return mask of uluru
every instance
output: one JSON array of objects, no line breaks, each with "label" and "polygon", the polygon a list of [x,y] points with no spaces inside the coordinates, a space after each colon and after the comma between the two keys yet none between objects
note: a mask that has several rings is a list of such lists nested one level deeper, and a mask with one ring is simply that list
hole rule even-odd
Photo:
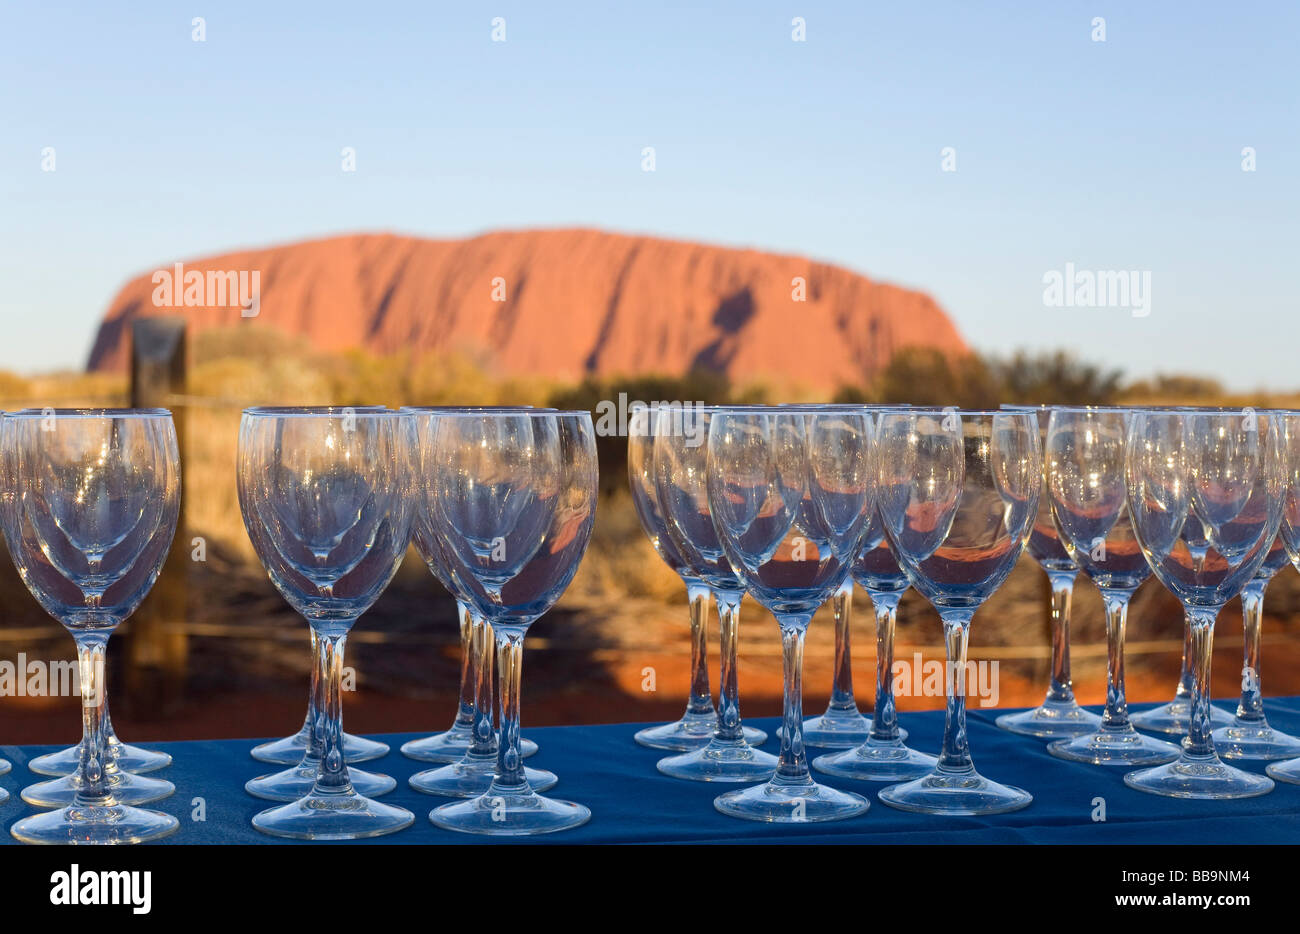
[{"label": "uluru", "polygon": [[[847,269],[801,257],[587,229],[494,232],[459,240],[437,240],[383,233],[348,235],[168,263],[129,281],[114,298],[100,326],[87,364],[90,370],[121,371],[128,365],[130,321],[153,315],[184,315],[192,332],[253,322],[301,337],[323,352],[362,348],[381,355],[397,351],[473,353],[502,375],[534,375],[566,380],[646,374],[677,375],[701,368],[723,373],[734,382],[774,380],[826,391],[871,380],[903,346],[932,347],[951,357],[968,351],[951,320],[927,294],[872,280]],[[243,286],[256,286],[257,302],[242,310],[238,298],[241,272]],[[197,286],[184,292],[176,276]]]}]

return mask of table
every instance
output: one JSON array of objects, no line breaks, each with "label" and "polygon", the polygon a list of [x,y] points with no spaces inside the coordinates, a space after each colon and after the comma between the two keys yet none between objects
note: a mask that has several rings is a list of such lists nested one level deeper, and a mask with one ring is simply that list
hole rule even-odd
[{"label": "table", "polygon": [[[946,843],[1165,844],[1198,843],[1270,844],[1300,842],[1300,786],[1281,783],[1268,796],[1236,801],[1187,801],[1142,794],[1122,785],[1123,771],[1068,762],[1050,757],[1042,741],[997,730],[993,720],[1004,710],[974,708],[967,718],[976,767],[986,776],[1023,787],[1035,795],[1034,803],[1019,812],[988,817],[944,817],[897,812],[874,799],[880,784],[852,782],[815,773],[821,782],[870,795],[871,810],[857,818],[829,824],[768,825],[724,817],[712,808],[713,797],[736,786],[679,781],[660,775],[653,766],[663,752],[637,746],[631,737],[642,724],[523,729],[541,748],[528,762],[557,772],[561,782],[549,795],[581,801],[592,809],[593,820],[576,830],[529,839],[538,843],[841,843]],[[173,754],[174,765],[155,774],[176,784],[176,795],[150,806],[179,816],[182,828],[161,843],[290,843],[255,832],[249,823],[255,812],[272,805],[245,794],[242,783],[271,769],[247,754],[260,739],[150,743]],[[406,778],[427,766],[404,758],[396,749],[415,734],[378,735],[393,751],[361,767],[395,776],[399,787],[382,799],[415,812],[416,824],[398,834],[356,842],[367,845],[519,842],[467,835],[435,828],[426,818],[431,808],[448,800],[410,791]],[[16,843],[7,831],[14,821],[35,811],[17,797],[18,790],[36,780],[24,763],[56,746],[0,747],[15,768],[0,780],[12,798],[0,808],[4,843]],[[914,748],[935,752],[942,736],[942,711],[901,714]],[[1278,698],[1264,705],[1272,726],[1300,733],[1300,698]],[[774,717],[747,721],[773,734],[778,722]],[[196,798],[203,798],[206,821],[191,820]],[[1106,821],[1093,821],[1098,797],[1105,800]],[[1261,772],[1265,763],[1247,763],[1245,768]],[[772,735],[762,748],[777,751]]]}]

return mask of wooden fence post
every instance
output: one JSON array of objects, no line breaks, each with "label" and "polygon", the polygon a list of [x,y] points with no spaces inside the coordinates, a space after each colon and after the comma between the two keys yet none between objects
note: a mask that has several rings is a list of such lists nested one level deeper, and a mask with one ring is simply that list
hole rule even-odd
[{"label": "wooden fence post", "polygon": [[185,502],[188,498],[186,476],[186,422],[184,405],[175,404],[187,391],[187,347],[185,318],[177,316],[141,318],[132,322],[130,405],[136,408],[162,407],[172,410],[181,458],[181,509],[172,549],[150,594],[124,626],[126,690],[114,693],[126,702],[127,710],[133,717],[150,719],[165,716],[181,703],[187,672],[187,635],[184,625],[188,616],[189,583],[191,548],[187,528]]}]

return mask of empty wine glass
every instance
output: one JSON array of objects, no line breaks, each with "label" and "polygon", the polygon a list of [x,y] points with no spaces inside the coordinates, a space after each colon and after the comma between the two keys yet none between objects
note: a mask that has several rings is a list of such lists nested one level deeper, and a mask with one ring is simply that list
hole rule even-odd
[{"label": "empty wine glass", "polygon": [[[834,662],[831,694],[825,713],[804,720],[803,738],[806,745],[817,747],[846,749],[858,747],[867,740],[873,721],[862,714],[857,707],[852,680],[852,598],[855,580],[850,575],[832,597],[830,601],[834,623]],[[910,408],[907,405],[868,406],[869,412]],[[795,407],[819,409],[823,411],[850,407],[839,405],[804,405]]]},{"label": "empty wine glass", "polygon": [[[324,680],[319,643],[314,629],[309,629],[311,668],[308,708],[302,725],[296,733],[283,738],[262,743],[250,750],[251,758],[269,764],[287,766],[297,766],[302,762],[310,744],[312,726],[317,718],[316,700],[320,694]],[[388,744],[345,733],[343,737],[344,756],[348,763],[358,763],[382,757],[389,752]],[[299,776],[298,785],[278,791],[271,800],[291,801],[302,795],[314,780],[314,767]],[[385,406],[354,406],[351,411],[387,411]],[[243,473],[236,471],[237,489],[243,481]],[[285,407],[283,411],[297,411],[301,407]],[[262,411],[270,412],[277,409],[263,406]]]},{"label": "empty wine glass", "polygon": [[[1282,456],[1285,481],[1282,517],[1278,538],[1282,543],[1291,562],[1300,570],[1300,413],[1287,411],[1274,414]],[[1300,785],[1300,757],[1281,762],[1269,763],[1265,772],[1274,779]],[[1256,674],[1254,686],[1258,692],[1258,669],[1256,661],[1254,668]],[[1243,676],[1243,701],[1247,676]],[[1243,589],[1243,613],[1247,594]],[[1266,563],[1274,557],[1270,550]],[[1217,746],[1218,736],[1216,731],[1215,740]]]},{"label": "empty wine glass", "polygon": [[[176,436],[170,413],[161,409],[136,410],[110,409],[54,410],[13,412],[3,418],[3,445],[15,498],[3,517],[7,546],[23,581],[42,607],[69,630],[77,645],[83,731],[78,772],[60,781],[73,795],[61,809],[25,818],[12,825],[11,834],[25,843],[138,843],[166,836],[180,825],[174,816],[125,804],[116,794],[156,781],[123,772],[107,753],[104,732],[104,661],[107,642],[115,628],[137,608],[156,580],[170,547],[179,515],[180,470]],[[170,794],[171,783],[157,782]]]},{"label": "empty wine glass", "polygon": [[[654,448],[658,411],[657,406],[636,406],[628,420],[628,472],[633,505],[643,530],[660,558],[682,579],[687,591],[691,642],[690,685],[685,712],[677,721],[641,729],[633,737],[638,744],[652,748],[688,752],[708,744],[719,722],[709,683],[707,649],[707,620],[710,598],[710,588],[690,571],[681,553],[668,534],[665,517],[659,503],[654,471]],[[748,742],[760,745],[767,737],[763,731],[745,725],[744,730]]]},{"label": "empty wine glass", "polygon": [[668,534],[690,574],[710,587],[717,607],[720,630],[719,648],[720,668],[717,726],[707,745],[658,761],[657,770],[673,777],[696,781],[751,782],[769,778],[777,768],[777,758],[752,746],[740,719],[737,667],[740,607],[745,587],[726,556],[711,515],[707,481],[708,430],[720,407],[688,405],[666,405],[658,407],[655,432],[654,469],[656,492]]},{"label": "empty wine glass", "polygon": [[862,814],[869,806],[865,798],[816,783],[809,772],[802,735],[802,655],[805,634],[815,612],[843,584],[871,517],[876,482],[871,420],[866,410],[804,411],[776,407],[717,411],[710,420],[707,459],[707,496],[712,519],[728,561],[750,594],[774,615],[781,631],[783,647],[784,695],[780,757],[775,774],[764,784],[729,792],[715,799],[715,808],[730,816],[773,822],[832,821]]},{"label": "empty wine glass", "polygon": [[[1183,628],[1183,644],[1179,676],[1173,699],[1169,702],[1133,715],[1130,720],[1139,729],[1185,736],[1189,729],[1192,690],[1195,678],[1193,662],[1194,658],[1193,635],[1190,620],[1185,618]],[[1142,408],[1151,411],[1188,412],[1192,411],[1231,412],[1238,410],[1220,407],[1152,406]],[[1234,721],[1233,716],[1225,710],[1211,704],[1209,708],[1212,727],[1230,726]]]},{"label": "empty wine glass", "polygon": [[893,689],[894,638],[897,608],[909,584],[892,553],[877,504],[851,569],[852,578],[871,596],[876,620],[876,684],[875,705],[868,737],[859,747],[818,757],[812,764],[815,769],[836,776],[868,781],[902,781],[928,774],[938,765],[936,757],[908,748],[904,742],[908,733],[899,727]]},{"label": "empty wine glass", "polygon": [[962,412],[952,409],[939,412],[882,414],[879,432],[880,487],[877,500],[893,554],[913,587],[928,599],[942,620],[947,652],[945,687],[947,702],[943,747],[934,770],[924,777],[882,789],[879,800],[904,810],[953,815],[1004,813],[1025,807],[1033,800],[1029,792],[989,780],[976,772],[969,750],[966,722],[966,659],[969,628],[975,612],[1007,578],[1022,552],[1038,512],[1042,481],[1039,432],[1034,412]]},{"label": "empty wine glass", "polygon": [[[167,753],[146,749],[121,742],[115,734],[108,705],[105,671],[103,674],[105,687],[101,707],[101,732],[105,747],[104,766],[107,782],[116,785],[118,801],[127,804],[142,804],[158,800],[170,793],[171,785],[167,782],[135,782],[120,773],[140,774],[158,770],[171,764],[173,758]],[[24,789],[24,799],[37,806],[56,807],[69,803],[82,756],[82,745],[80,741],[75,745],[31,759],[26,766],[32,773],[56,777],[71,776],[73,781],[65,783],[58,782],[42,783]],[[12,503],[12,479],[7,485],[6,508]],[[0,763],[0,775],[7,771],[7,763]]]},{"label": "empty wine glass", "polygon": [[[995,722],[999,727],[1016,733],[1049,739],[1092,733],[1100,727],[1100,717],[1078,706],[1072,689],[1069,640],[1072,593],[1078,569],[1062,544],[1053,521],[1045,489],[1046,475],[1044,475],[1044,492],[1040,494],[1038,510],[1027,547],[1030,554],[1047,575],[1050,587],[1051,673],[1048,690],[1043,704],[1030,710],[999,716]],[[1040,446],[1045,443],[1051,409],[1047,406],[1002,405],[1002,410],[1034,413],[1040,434]]]},{"label": "empty wine glass", "polygon": [[1048,752],[1060,758],[1103,765],[1153,765],[1175,760],[1179,751],[1177,746],[1139,734],[1128,719],[1123,657],[1127,611],[1132,595],[1151,572],[1135,537],[1129,517],[1124,474],[1127,412],[1119,409],[1072,408],[1058,407],[1052,411],[1044,456],[1048,481],[1048,500],[1060,540],[1073,561],[1095,583],[1103,596],[1107,623],[1107,702],[1098,731],[1049,743]]},{"label": "empty wine glass", "polygon": [[415,443],[411,416],[395,412],[346,408],[246,409],[241,420],[238,455],[241,508],[250,539],[273,584],[316,633],[323,677],[307,751],[299,768],[252,781],[246,788],[264,798],[294,787],[314,766],[315,778],[299,798],[256,814],[252,826],[271,835],[303,839],[353,839],[388,834],[410,825],[415,817],[407,810],[375,801],[359,788],[392,790],[393,779],[348,769],[342,746],[342,672],[346,638],[358,618],[373,605],[395,574],[409,544],[412,464]]},{"label": "empty wine glass", "polygon": [[1279,434],[1271,416],[1247,409],[1241,412],[1136,411],[1131,415],[1126,456],[1127,496],[1134,533],[1154,574],[1181,602],[1191,628],[1195,668],[1189,732],[1177,761],[1125,774],[1124,783],[1138,790],[1169,796],[1208,799],[1249,797],[1266,793],[1273,788],[1272,780],[1223,764],[1212,740],[1209,707],[1213,628],[1220,609],[1256,574],[1279,528],[1284,478]]},{"label": "empty wine glass", "polygon": [[[313,653],[307,724],[308,733],[304,745],[298,747],[294,736],[256,748],[263,750],[263,758],[286,755],[297,748],[297,757],[290,766],[280,771],[256,777],[245,783],[245,790],[253,796],[272,801],[294,802],[308,794],[316,783],[324,747],[322,706],[327,685],[326,660],[317,627],[310,627]],[[267,560],[264,555],[275,555],[277,547],[268,533],[268,527],[254,510],[258,490],[249,488],[248,482],[261,476],[254,470],[244,470],[242,463],[237,470],[236,483],[245,528],[256,553],[265,566]],[[362,407],[259,407],[253,410],[259,418],[308,416],[346,418],[350,413],[381,414],[390,411],[381,406]],[[361,796],[372,797],[383,795],[397,786],[393,777],[353,768],[349,773],[350,784]],[[353,757],[348,758],[347,733],[343,741],[345,762],[374,758],[370,740],[354,736]],[[259,426],[258,420],[241,418],[240,444],[253,445],[252,439],[245,440],[245,433]],[[385,744],[374,744],[382,747],[382,755],[390,748]],[[268,574],[274,584],[275,576]]]},{"label": "empty wine glass", "polygon": [[[446,731],[406,742],[399,750],[405,757],[424,762],[455,763],[465,757],[474,739],[475,709],[475,693],[485,684],[487,692],[484,699],[490,726],[492,721],[491,654],[492,639],[489,633],[486,639],[475,639],[473,629],[475,622],[466,603],[458,597],[457,604],[461,649],[461,661],[458,709],[451,726]],[[403,406],[401,411],[421,416],[447,411],[504,412],[532,410],[531,406]],[[413,541],[433,574],[449,592],[453,592],[440,563],[430,555],[431,543],[427,534],[422,534],[417,514],[413,519]],[[538,746],[532,740],[521,738],[521,754],[526,757],[536,754]],[[487,645],[487,656],[475,655],[475,647]],[[487,664],[488,671],[485,677],[479,678],[477,668]],[[495,758],[495,734],[491,756]],[[424,423],[424,419],[417,419],[417,425]]]},{"label": "empty wine glass", "polygon": [[576,827],[590,819],[590,810],[580,804],[543,797],[528,783],[519,750],[520,684],[523,641],[528,627],[555,604],[573,578],[587,546],[596,511],[598,469],[591,413],[533,411],[512,413],[441,413],[430,417],[426,442],[420,445],[420,508],[428,513],[431,532],[455,559],[456,575],[474,611],[492,626],[497,647],[500,706],[500,739],[494,778],[484,795],[436,808],[429,815],[434,825],[464,832],[499,835],[541,834]]},{"label": "empty wine glass", "polygon": [[[455,598],[462,613],[462,626],[468,626],[471,641],[464,655],[472,680],[469,699],[470,739],[461,756],[454,762],[415,774],[407,781],[412,788],[423,793],[456,797],[476,797],[488,790],[496,773],[498,738],[493,725],[492,661],[494,634],[491,625],[473,611],[467,583],[471,573],[458,562],[454,549],[448,548],[436,534],[425,498],[417,495],[412,521],[413,539],[419,552],[434,575]],[[438,412],[461,411],[523,412],[529,410],[517,407],[510,409],[423,410],[415,414],[417,451],[426,450],[432,442],[430,433],[436,429]],[[534,791],[546,791],[557,783],[557,777],[549,771],[525,767],[524,776]],[[426,752],[451,749],[452,740],[446,739],[428,744]],[[526,755],[521,738],[521,756]]]}]

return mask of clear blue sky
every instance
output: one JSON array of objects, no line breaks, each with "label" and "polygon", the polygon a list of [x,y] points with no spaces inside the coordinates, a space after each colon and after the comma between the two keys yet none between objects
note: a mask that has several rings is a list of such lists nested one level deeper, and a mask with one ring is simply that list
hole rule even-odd
[{"label": "clear blue sky", "polygon": [[[788,2],[682,3],[148,3],[117,4],[4,3],[0,19],[0,368],[24,371],[83,366],[98,318],[126,278],[173,261],[229,249],[365,229],[453,237],[495,228],[585,225],[805,254],[934,294],[976,348],[1067,348],[1137,376],[1160,370],[1216,375],[1232,387],[1298,388],[1297,226],[1300,222],[1300,4],[1175,2]],[[1043,275],[1070,262],[1077,268],[1151,271],[1151,315],[1140,319],[1118,308],[1045,308]],[[342,147],[356,148],[357,172],[340,171]],[[956,149],[957,172],[940,172],[941,149]],[[641,172],[641,147],[656,148],[656,172]],[[507,42],[491,42],[492,17],[505,17]],[[206,18],[206,42],[191,41],[191,17]],[[806,19],[807,42],[791,42],[792,17]],[[1240,171],[1244,146],[1257,150],[1257,172]],[[1093,16],[1106,17],[1106,42],[1091,41]],[[56,172],[41,172],[41,150],[55,147]]]}]

